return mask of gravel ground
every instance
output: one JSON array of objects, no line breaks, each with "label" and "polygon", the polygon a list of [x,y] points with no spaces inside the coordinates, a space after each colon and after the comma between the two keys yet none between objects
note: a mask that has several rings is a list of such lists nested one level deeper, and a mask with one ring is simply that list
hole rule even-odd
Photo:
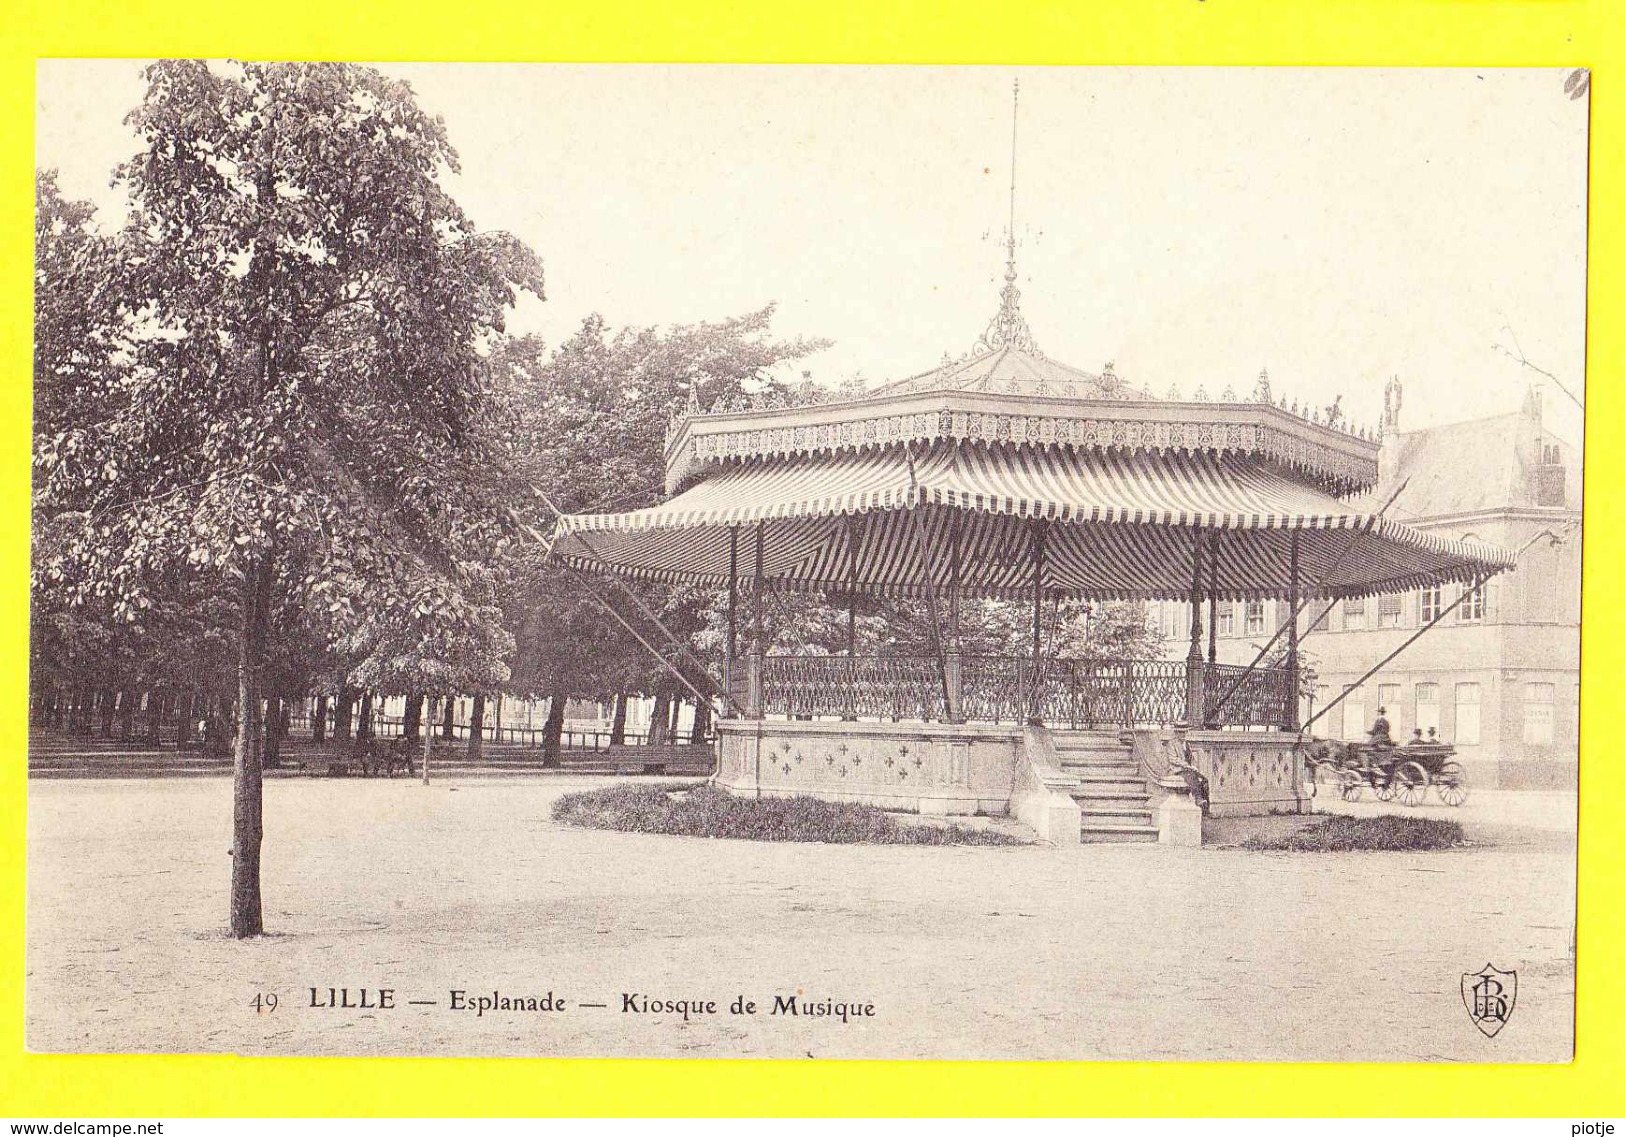
[{"label": "gravel ground", "polygon": [[[225,938],[230,785],[224,778],[32,782],[26,1035],[32,1050],[334,1054],[1560,1061],[1571,1057],[1573,1009],[1574,795],[1482,794],[1448,814],[1465,822],[1472,847],[1433,854],[1291,854],[1138,846],[959,848],[781,845],[572,830],[547,819],[556,796],[604,781],[576,777],[452,782],[279,780],[266,785],[265,918],[272,935],[245,943]],[[1466,1016],[1459,978],[1488,962],[1519,972],[1516,1011],[1497,1039],[1484,1039]],[[452,990],[565,1000],[566,1010],[452,1011]],[[771,1015],[774,996],[874,1006],[872,1018]],[[311,1008],[311,987],[326,1002],[327,987],[395,991],[392,1010]],[[717,1004],[715,1014],[636,1013],[622,1009],[624,995]],[[1230,841],[1246,826],[1224,821],[1209,836]],[[728,1013],[736,996],[756,1002],[755,1016]],[[255,995],[277,995],[275,1012],[255,1011]],[[1391,807],[1322,803],[1352,813]]]}]

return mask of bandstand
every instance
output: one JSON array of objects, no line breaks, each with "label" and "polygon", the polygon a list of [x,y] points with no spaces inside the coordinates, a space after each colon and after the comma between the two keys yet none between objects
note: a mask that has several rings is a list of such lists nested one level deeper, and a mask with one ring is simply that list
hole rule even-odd
[{"label": "bandstand", "polygon": [[[1266,376],[1247,398],[1156,398],[1105,369],[1088,374],[1039,353],[1019,311],[1012,252],[999,314],[967,357],[853,399],[780,409],[694,411],[673,425],[665,450],[667,502],[627,513],[564,515],[556,527],[552,555],[579,570],[728,590],[730,621],[716,782],[737,794],[817,796],[935,814],[1017,814],[1047,839],[1200,841],[1200,819],[1182,791],[1181,765],[1201,772],[1215,813],[1303,812],[1298,661],[1299,618],[1308,600],[1360,597],[1458,581],[1469,590],[1513,563],[1506,550],[1443,540],[1347,503],[1377,482],[1377,438],[1272,400]],[[768,654],[762,632],[764,595],[771,590],[905,594],[927,600],[936,633],[926,656],[839,654]],[[1045,655],[1042,619],[1045,602],[1057,598],[1184,601],[1190,608],[1191,637],[1183,660],[1089,662]],[[1219,664],[1213,648],[1214,599],[1284,602],[1276,666]],[[977,657],[960,649],[960,600],[968,596],[1020,598],[1033,605],[1032,649],[1021,657]]]}]

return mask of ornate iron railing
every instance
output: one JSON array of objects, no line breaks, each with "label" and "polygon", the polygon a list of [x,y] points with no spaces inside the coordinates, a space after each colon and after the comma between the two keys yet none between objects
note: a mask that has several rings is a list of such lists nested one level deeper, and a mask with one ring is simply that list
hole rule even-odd
[{"label": "ornate iron railing", "polygon": [[1185,667],[1183,661],[1135,661],[1113,662],[1061,659],[1046,662],[1043,672],[1039,703],[1039,716],[1050,725],[1081,729],[1116,726],[1159,725],[1184,720],[1186,708]]},{"label": "ornate iron railing", "polygon": [[1292,697],[1292,682],[1286,669],[1258,667],[1249,674],[1244,666],[1219,664],[1205,666],[1205,700],[1210,725],[1225,727],[1250,727],[1279,728],[1284,722],[1288,699]]},{"label": "ornate iron railing", "polygon": [[1000,723],[1021,723],[1027,718],[1032,683],[1030,659],[994,656],[965,656],[961,665],[961,703],[963,716],[969,721]]},{"label": "ornate iron railing", "polygon": [[[1156,661],[1043,660],[1035,675],[1031,658],[965,655],[958,666],[961,715],[968,722],[1021,723],[1034,712],[1051,727],[1078,729],[1167,725],[1187,721],[1187,666],[1184,660]],[[762,709],[765,714],[795,717],[943,721],[946,707],[943,669],[935,656],[770,656],[762,661]],[[1291,685],[1285,670],[1203,665],[1205,705],[1212,709],[1228,691],[1230,697],[1206,725],[1225,727],[1280,727]]]},{"label": "ornate iron railing", "polygon": [[944,718],[944,690],[941,666],[935,657],[889,656],[878,657],[810,656],[770,656],[763,660],[762,703],[764,713],[801,717],[837,717],[870,719],[939,721]]}]

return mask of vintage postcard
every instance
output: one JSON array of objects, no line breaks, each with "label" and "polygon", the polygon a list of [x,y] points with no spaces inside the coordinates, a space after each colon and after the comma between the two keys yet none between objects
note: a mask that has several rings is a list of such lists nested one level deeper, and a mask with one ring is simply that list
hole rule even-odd
[{"label": "vintage postcard", "polygon": [[320,1055],[1565,1062],[1573,1057],[1589,88],[1586,70],[477,65],[58,59],[38,66],[25,1040],[32,1051]]}]

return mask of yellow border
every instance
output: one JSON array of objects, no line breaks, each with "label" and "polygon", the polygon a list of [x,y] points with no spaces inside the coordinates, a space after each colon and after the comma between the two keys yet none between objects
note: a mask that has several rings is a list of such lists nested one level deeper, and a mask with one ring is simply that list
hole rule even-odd
[{"label": "yellow border", "polygon": [[[826,0],[820,4],[583,0],[571,5],[393,0],[228,4],[213,0],[25,0],[0,21],[0,354],[0,661],[10,692],[0,726],[0,1116],[33,1117],[239,1115],[460,1115],[712,1113],[1054,1114],[1355,1114],[1616,1116],[1625,1114],[1619,1071],[1625,1068],[1625,889],[1617,867],[1625,863],[1625,767],[1608,743],[1621,726],[1622,590],[1608,570],[1618,559],[1625,519],[1605,504],[1625,483],[1625,449],[1606,445],[1625,424],[1615,380],[1625,369],[1621,281],[1622,120],[1619,99],[1625,5],[1573,0],[1494,2],[1179,0],[1087,4]],[[1593,70],[1589,375],[1588,466],[1586,531],[1577,1060],[1570,1066],[1383,1066],[651,1061],[237,1059],[206,1057],[61,1057],[24,1054],[22,1024],[25,813],[25,710],[30,358],[29,351],[34,64],[37,57],[97,55],[466,60],[611,60],[1486,66],[1590,66]]]}]

